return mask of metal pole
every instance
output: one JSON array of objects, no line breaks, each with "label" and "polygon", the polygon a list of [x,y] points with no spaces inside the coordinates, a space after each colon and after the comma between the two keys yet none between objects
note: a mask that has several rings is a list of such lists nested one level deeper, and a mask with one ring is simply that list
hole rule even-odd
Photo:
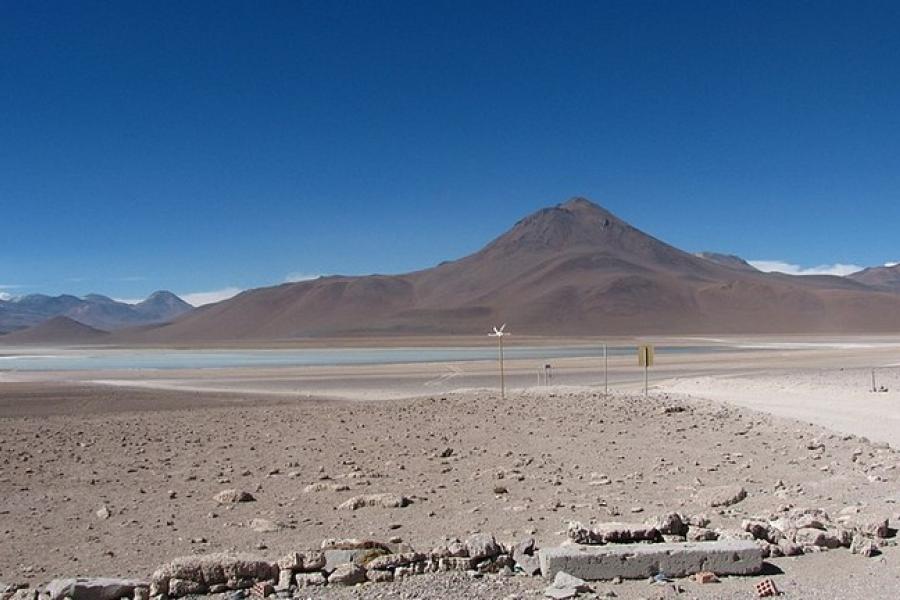
[{"label": "metal pole", "polygon": [[872,375],[872,391],[875,392],[877,391],[875,376],[875,369],[873,368],[871,373]]},{"label": "metal pole", "polygon": [[604,352],[604,394],[608,396],[608,350],[607,345],[605,342],[603,346]]},{"label": "metal pole", "polygon": [[502,336],[498,338],[499,344],[499,356],[500,366],[501,388],[501,399],[505,399],[505,383],[504,366],[503,347]]}]

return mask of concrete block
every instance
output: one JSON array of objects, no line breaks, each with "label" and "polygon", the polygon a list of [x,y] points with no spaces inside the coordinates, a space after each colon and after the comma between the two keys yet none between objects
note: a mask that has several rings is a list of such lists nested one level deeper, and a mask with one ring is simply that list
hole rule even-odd
[{"label": "concrete block", "polygon": [[625,579],[642,579],[661,573],[674,577],[680,577],[703,571],[713,572],[718,575],[752,575],[762,571],[762,553],[756,542],[744,540],[726,540],[714,542],[641,544],[593,546],[570,545],[543,549],[539,551],[542,576],[553,577],[560,571],[585,580],[606,580],[618,577]]}]

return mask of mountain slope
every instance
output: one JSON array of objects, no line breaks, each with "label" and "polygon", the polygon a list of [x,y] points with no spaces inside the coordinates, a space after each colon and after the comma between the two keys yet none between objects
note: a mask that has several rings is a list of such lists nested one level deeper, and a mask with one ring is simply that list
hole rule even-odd
[{"label": "mountain slope", "polygon": [[866,285],[896,292],[900,292],[900,263],[892,266],[873,267],[848,275],[848,278]]},{"label": "mountain slope", "polygon": [[338,276],[247,291],[229,300],[198,309],[172,323],[120,334],[122,341],[185,342],[286,339],[311,336],[377,334],[480,334],[492,323],[509,322],[512,330],[521,334],[582,335],[674,333],[815,333],[900,331],[900,297],[840,277],[800,277],[739,269],[687,253],[644,233],[587,200],[577,198],[560,205],[541,210],[519,221],[512,229],[472,255],[425,270],[400,275]]},{"label": "mountain slope", "polygon": [[69,295],[63,295],[54,297],[41,294],[33,294],[9,301],[0,301],[0,333],[23,329],[40,323],[56,316],[66,316],[81,323],[100,329],[109,330],[170,321],[192,310],[191,306],[170,292],[160,291],[153,294],[141,303],[133,304],[117,301],[99,294],[90,294],[82,298]]},{"label": "mountain slope", "polygon": [[32,327],[14,332],[0,337],[0,343],[7,344],[37,344],[50,343],[73,344],[91,344],[101,342],[108,337],[108,333],[85,325],[65,316],[57,316]]},{"label": "mountain slope", "polygon": [[755,267],[740,257],[735,255],[712,252],[699,252],[694,255],[721,265],[743,270],[758,271]]}]

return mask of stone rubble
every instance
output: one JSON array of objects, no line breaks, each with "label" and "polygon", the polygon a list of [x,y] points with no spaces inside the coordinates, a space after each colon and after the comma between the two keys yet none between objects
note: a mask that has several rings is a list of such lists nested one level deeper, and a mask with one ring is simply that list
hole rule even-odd
[{"label": "stone rubble", "polygon": [[[148,580],[91,578],[57,579],[39,588],[0,584],[0,600],[165,600],[200,594],[225,593],[227,600],[239,600],[226,595],[249,590],[262,597],[271,593],[287,596],[302,588],[320,586],[352,586],[367,582],[390,582],[428,573],[461,573],[477,578],[489,573],[511,576],[515,573],[556,577],[544,594],[552,599],[572,598],[589,590],[584,580],[633,578],[658,575],[695,576],[698,582],[715,582],[717,575],[759,573],[762,559],[771,556],[792,556],[846,547],[852,554],[869,557],[879,554],[879,545],[893,543],[887,519],[866,519],[856,510],[843,510],[836,521],[820,509],[785,508],[780,513],[742,520],[740,530],[710,529],[709,517],[671,512],[649,517],[644,523],[603,522],[589,526],[570,521],[566,533],[570,541],[560,547],[540,550],[531,536],[513,544],[504,544],[488,532],[473,533],[463,540],[451,539],[426,552],[417,551],[397,539],[387,543],[369,539],[324,539],[319,548],[288,553],[273,563],[255,555],[220,553],[180,557],[157,568]],[[388,493],[363,496],[362,507],[385,500],[386,505],[401,506],[408,500]],[[226,490],[219,495],[226,502],[247,501],[243,492]],[[716,501],[742,496],[737,489],[712,494]]]},{"label": "stone rubble", "polygon": [[876,555],[878,551],[878,540],[886,538],[890,533],[887,519],[863,520],[840,519],[835,523],[826,512],[819,509],[796,509],[786,514],[757,519],[745,519],[742,523],[742,530],[759,542],[764,557],[775,556],[791,556],[844,547],[850,549],[852,553],[868,557]]}]

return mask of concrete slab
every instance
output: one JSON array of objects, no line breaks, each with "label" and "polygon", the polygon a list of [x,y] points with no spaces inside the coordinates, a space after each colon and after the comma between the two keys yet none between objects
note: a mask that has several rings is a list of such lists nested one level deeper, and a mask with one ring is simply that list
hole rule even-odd
[{"label": "concrete slab", "polygon": [[600,546],[569,545],[539,550],[542,576],[553,577],[560,571],[585,580],[607,580],[616,577],[627,579],[642,579],[661,573],[674,577],[680,577],[703,571],[709,571],[721,575],[752,575],[762,571],[762,552],[755,542],[744,540],[726,540],[712,542],[641,544],[615,544]]}]

